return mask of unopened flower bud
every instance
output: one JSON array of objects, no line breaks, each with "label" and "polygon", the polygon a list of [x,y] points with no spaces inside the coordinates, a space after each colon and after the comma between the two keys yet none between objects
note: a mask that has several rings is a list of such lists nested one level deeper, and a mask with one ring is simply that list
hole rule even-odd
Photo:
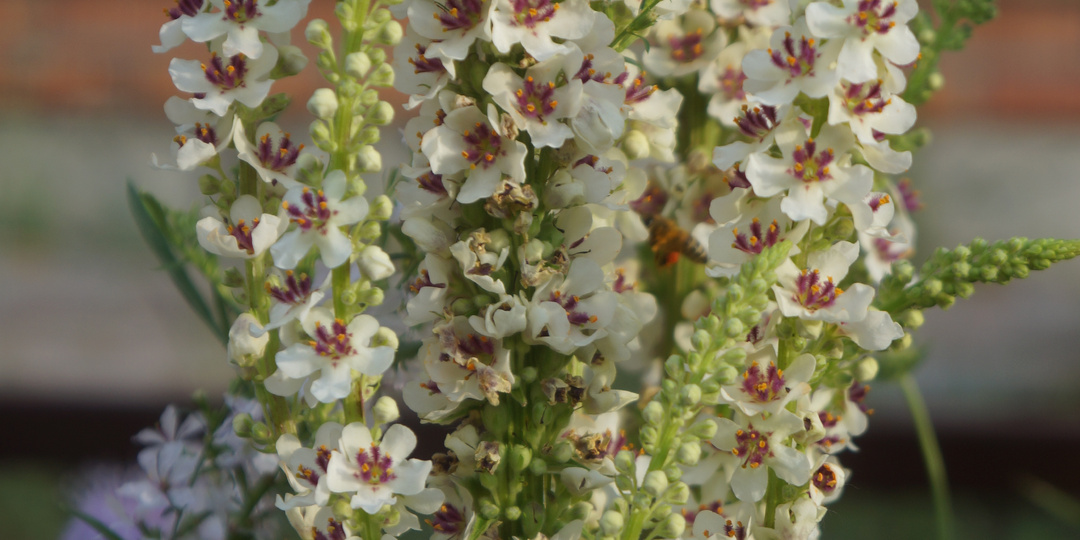
[{"label": "unopened flower bud", "polygon": [[344,30],[351,32],[356,31],[358,27],[355,15],[355,9],[350,2],[338,2],[335,7],[335,15],[338,19],[340,24]]},{"label": "unopened flower bud", "polygon": [[934,72],[930,74],[927,80],[927,85],[930,89],[935,91],[939,90],[943,87],[945,83],[945,79],[943,75],[939,72]]},{"label": "unopened flower bud", "polygon": [[364,248],[360,253],[357,262],[357,264],[363,276],[372,281],[378,281],[386,278],[394,274],[395,270],[394,266],[388,254],[378,246],[370,245]]},{"label": "unopened flower bud", "polygon": [[615,457],[614,463],[616,470],[624,475],[633,476],[635,469],[635,457],[633,452],[629,450],[620,450]]},{"label": "unopened flower bud", "polygon": [[572,520],[579,519],[586,519],[594,510],[593,505],[586,501],[581,501],[572,506],[569,511],[568,519]]},{"label": "unopened flower bud", "polygon": [[709,348],[712,342],[712,339],[708,332],[704,330],[696,330],[691,337],[691,344],[696,351],[704,351]]},{"label": "unopened flower bud", "polygon": [[334,91],[328,88],[321,88],[314,91],[311,97],[307,103],[307,108],[310,113],[318,118],[329,120],[335,115],[338,107],[338,102],[337,97]]},{"label": "unopened flower bud", "polygon": [[298,74],[305,68],[309,61],[307,57],[300,48],[293,45],[278,46],[279,56],[279,63],[281,74],[287,76],[292,76]]},{"label": "unopened flower bud", "polygon": [[663,471],[651,471],[646,474],[642,485],[645,492],[658,499],[668,487],[668,479],[666,475]]},{"label": "unopened flower bud", "polygon": [[622,514],[614,510],[607,510],[601,517],[599,524],[602,534],[609,536],[614,536],[623,530],[624,520]]},{"label": "unopened flower bud", "polygon": [[381,126],[386,125],[392,122],[394,117],[394,109],[392,105],[385,101],[379,101],[372,107],[368,111],[365,117],[370,124]]},{"label": "unopened flower bud", "polygon": [[680,389],[679,394],[680,402],[686,406],[692,406],[696,405],[700,402],[702,395],[701,389],[698,385],[690,383],[684,386]]},{"label": "unopened flower bud", "polygon": [[401,41],[403,34],[402,26],[397,21],[391,20],[387,20],[381,27],[374,37],[374,42],[381,44],[391,46],[397,45]]},{"label": "unopened flower bud", "polygon": [[520,445],[514,445],[511,450],[508,461],[512,471],[516,473],[524,470],[530,463],[532,459],[532,451],[527,447]]},{"label": "unopened flower bud", "polygon": [[702,440],[707,440],[712,438],[716,433],[718,428],[716,422],[709,418],[705,418],[694,423],[689,429],[689,433]]},{"label": "unopened flower bud", "polygon": [[382,304],[385,298],[385,293],[382,289],[375,287],[362,291],[357,295],[356,304],[362,304],[366,306],[377,306]]},{"label": "unopened flower bud", "polygon": [[232,424],[233,430],[238,437],[247,438],[251,436],[251,432],[254,422],[249,413],[240,413],[234,416]]},{"label": "unopened flower bud", "polygon": [[206,174],[199,178],[198,183],[200,192],[205,195],[214,195],[218,193],[220,188],[220,184],[218,178],[212,175]]},{"label": "unopened flower bud", "polygon": [[730,365],[722,365],[713,375],[714,379],[718,381],[722,384],[729,384],[737,379],[739,375],[738,369]]},{"label": "unopened flower bud", "polygon": [[533,263],[540,260],[543,256],[544,248],[543,242],[534,238],[527,242],[523,248],[525,257],[524,258],[526,262]]},{"label": "unopened flower bud", "polygon": [[336,142],[332,141],[329,125],[325,122],[321,120],[316,120],[311,123],[309,130],[310,135],[314,143],[321,149],[328,152],[334,151],[337,147]]},{"label": "unopened flower bud", "polygon": [[392,19],[392,15],[390,11],[386,9],[378,9],[371,13],[369,20],[376,24],[382,24]]},{"label": "unopened flower bud", "polygon": [[879,369],[878,361],[873,357],[868,357],[858,363],[855,373],[855,377],[858,381],[863,382],[871,381],[877,376]]},{"label": "unopened flower bud", "polygon": [[652,400],[646,405],[642,412],[642,416],[646,423],[651,426],[657,426],[661,424],[665,415],[664,406],[656,400]]},{"label": "unopened flower bud", "polygon": [[400,416],[398,405],[394,399],[388,396],[381,396],[373,407],[374,421],[376,425],[381,425],[396,421]]},{"label": "unopened flower bud", "polygon": [[393,86],[394,80],[394,72],[392,67],[388,64],[385,63],[378,66],[372,74],[369,81],[374,86],[388,87]]},{"label": "unopened flower bud", "polygon": [[562,440],[561,442],[557,443],[551,453],[556,462],[563,463],[569,461],[572,457],[574,451],[570,443]]},{"label": "unopened flower bud", "polygon": [[529,465],[529,469],[532,474],[536,476],[541,476],[547,472],[547,464],[541,457],[536,457],[531,461]]},{"label": "unopened flower bud", "polygon": [[492,500],[485,498],[480,501],[478,506],[480,515],[486,519],[496,519],[499,515],[499,508]]},{"label": "unopened flower bud", "polygon": [[679,480],[668,492],[667,501],[676,505],[683,505],[689,500],[690,492],[689,487],[683,482]]},{"label": "unopened flower bud", "polygon": [[508,520],[513,521],[520,519],[522,514],[521,509],[517,506],[510,506],[504,510],[504,515]]},{"label": "unopened flower bud", "polygon": [[360,172],[376,172],[382,170],[382,156],[373,146],[365,145],[360,148],[356,155],[356,163]]},{"label": "unopened flower bud", "polygon": [[[686,522],[684,517],[678,513],[671,513],[663,522],[658,529],[660,537],[665,538],[678,538],[682,536],[686,528]],[[670,505],[660,505],[666,507],[670,509]]]},{"label": "unopened flower bud", "polygon": [[622,150],[630,160],[647,158],[650,154],[651,150],[648,138],[643,132],[636,130],[630,130],[624,137],[622,143]]},{"label": "unopened flower bud", "polygon": [[251,439],[260,445],[265,445],[270,443],[271,431],[265,423],[258,422],[251,425]]},{"label": "unopened flower bud", "polygon": [[650,446],[657,444],[658,440],[658,431],[655,427],[649,426],[645,426],[640,430],[639,435],[643,445]]},{"label": "unopened flower bud", "polygon": [[330,49],[332,46],[332,38],[326,21],[321,19],[313,19],[308,24],[305,30],[305,39],[312,45],[321,49]]},{"label": "unopened flower bud", "polygon": [[687,442],[680,446],[676,455],[676,460],[681,464],[689,466],[693,466],[697,464],[700,459],[701,453],[701,444],[695,440],[690,442]]},{"label": "unopened flower bud", "polygon": [[263,330],[257,319],[250,313],[246,312],[239,315],[230,329],[227,350],[230,361],[241,367],[250,367],[254,365],[258,358],[262,356],[269,340],[269,334]]}]

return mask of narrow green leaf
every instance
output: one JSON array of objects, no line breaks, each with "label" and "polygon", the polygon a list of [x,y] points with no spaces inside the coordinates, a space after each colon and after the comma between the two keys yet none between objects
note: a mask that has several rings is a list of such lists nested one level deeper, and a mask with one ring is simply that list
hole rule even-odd
[{"label": "narrow green leaf", "polygon": [[129,206],[139,231],[183,297],[199,318],[203,320],[223,344],[228,342],[228,332],[219,325],[202,295],[195,286],[183,264],[174,254],[164,230],[164,213],[162,207],[153,197],[139,192],[129,179],[127,192]]},{"label": "narrow green leaf", "polygon": [[124,540],[121,536],[99,520],[79,510],[72,508],[67,508],[73,516],[82,521],[109,540]]}]

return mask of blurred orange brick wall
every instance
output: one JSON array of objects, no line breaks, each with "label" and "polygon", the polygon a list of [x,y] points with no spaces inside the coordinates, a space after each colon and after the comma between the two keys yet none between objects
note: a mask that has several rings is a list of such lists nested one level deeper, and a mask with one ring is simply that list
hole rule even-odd
[{"label": "blurred orange brick wall", "polygon": [[[162,103],[175,92],[166,71],[171,57],[205,58],[205,48],[190,43],[166,54],[154,55],[149,48],[158,42],[157,31],[166,19],[161,10],[171,5],[170,0],[3,0],[0,12],[0,107],[38,112],[72,112],[89,113],[102,109],[157,115]],[[945,121],[993,116],[1011,120],[1070,122],[1080,121],[1080,0],[999,0],[1000,18],[978,29],[965,52],[947,53],[942,63],[947,86],[924,110],[923,117]],[[318,74],[310,67],[300,76],[275,85],[275,90],[306,96],[322,82]],[[329,0],[314,0],[310,14],[330,19],[333,2]],[[300,27],[294,30],[294,43],[306,48]]]}]

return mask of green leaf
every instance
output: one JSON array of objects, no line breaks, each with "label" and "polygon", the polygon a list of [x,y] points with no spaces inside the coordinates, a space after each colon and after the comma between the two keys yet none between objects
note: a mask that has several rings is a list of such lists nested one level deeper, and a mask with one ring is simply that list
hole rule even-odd
[{"label": "green leaf", "polygon": [[121,536],[99,520],[88,514],[76,509],[70,508],[68,509],[73,516],[82,521],[106,538],[108,540],[124,540]]},{"label": "green leaf", "polygon": [[177,258],[168,239],[164,210],[159,202],[148,194],[140,193],[129,179],[127,192],[129,205],[137,227],[143,237],[183,297],[201,320],[206,323],[223,344],[228,343],[228,328],[216,321],[211,309],[192,281],[182,261]]}]

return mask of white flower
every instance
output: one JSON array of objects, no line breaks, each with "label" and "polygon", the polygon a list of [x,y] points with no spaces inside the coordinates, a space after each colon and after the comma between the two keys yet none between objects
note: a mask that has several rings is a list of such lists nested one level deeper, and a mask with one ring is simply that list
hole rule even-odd
[{"label": "white flower", "polygon": [[448,61],[465,59],[475,40],[490,41],[491,33],[491,14],[495,4],[495,0],[449,0],[445,2],[436,2],[432,0],[417,0],[411,2],[407,10],[410,25],[421,35],[435,42],[427,50],[426,54]]},{"label": "white flower", "polygon": [[816,504],[820,505],[832,502],[839,498],[845,484],[848,471],[842,467],[836,457],[831,455],[824,455],[819,460],[820,464],[811,477],[809,496]]},{"label": "white flower", "polygon": [[491,244],[491,237],[482,229],[478,229],[464,239],[450,246],[449,251],[459,264],[461,272],[465,277],[486,291],[500,295],[505,294],[505,284],[500,280],[493,278],[491,275],[501,270],[509,254],[509,246],[497,251],[489,251]]},{"label": "white flower", "polygon": [[319,371],[319,375],[311,385],[311,394],[324,404],[347,397],[351,388],[353,370],[369,375],[380,375],[389,367],[393,359],[393,349],[387,346],[370,347],[370,341],[378,329],[378,322],[371,316],[362,314],[355,317],[346,325],[344,321],[334,318],[330,310],[323,308],[314,308],[301,322],[306,333],[311,339],[304,343],[296,343],[277,353],[276,358],[278,369],[286,376],[293,379],[300,379]]},{"label": "white flower", "polygon": [[760,528],[755,532],[763,540],[817,540],[820,536],[820,531],[817,524],[824,515],[825,507],[820,507],[809,497],[800,496],[796,501],[777,506],[775,513],[774,529]]},{"label": "white flower", "polygon": [[269,337],[258,323],[258,319],[249,312],[244,312],[238,316],[229,331],[229,340],[227,346],[227,355],[231,362],[241,366],[254,366],[254,357],[261,357],[264,353]]},{"label": "white flower", "polygon": [[[781,201],[776,198],[762,199],[753,197],[747,189],[743,195],[734,194],[714,199],[710,207],[710,216],[720,226],[710,234],[708,245],[709,265],[706,269],[707,274],[714,277],[737,275],[741,265],[758,254],[764,249],[786,240],[796,246],[808,229],[809,221],[791,222],[780,210]],[[798,254],[798,247],[793,247],[790,255]]]},{"label": "white flower", "polygon": [[191,101],[174,96],[168,99],[164,106],[166,115],[176,126],[177,135],[172,141],[176,144],[171,148],[176,166],[158,163],[157,156],[152,154],[152,162],[155,167],[163,169],[177,169],[183,171],[190,171],[212,159],[229,146],[234,127],[235,115],[229,115],[220,117],[208,111],[198,109]]},{"label": "white flower", "polygon": [[424,365],[433,385],[426,386],[427,391],[440,393],[454,403],[467,399],[486,400],[496,406],[500,401],[500,394],[510,392],[515,378],[510,368],[510,351],[504,348],[499,340],[475,333],[465,317],[456,317],[450,321],[439,324],[433,330],[437,338],[425,340],[425,347],[422,353]]},{"label": "white flower", "polygon": [[314,505],[312,506],[291,508],[286,511],[286,515],[290,523],[302,540],[361,540],[361,537],[355,535],[349,526],[335,518],[333,508]]},{"label": "white flower", "polygon": [[339,448],[332,453],[328,468],[327,482],[331,491],[337,493],[353,493],[350,506],[363,510],[369,514],[375,514],[385,505],[395,503],[395,494],[406,495],[416,495],[422,491],[431,468],[431,462],[412,459],[406,459],[416,446],[416,436],[405,426],[398,424],[391,426],[385,433],[380,442],[374,442],[369,429],[361,423],[353,423],[343,427]]},{"label": "white flower", "polygon": [[874,351],[884,350],[890,346],[892,342],[903,337],[905,333],[901,325],[892,320],[889,313],[875,309],[869,309],[866,316],[860,321],[840,323],[841,334],[847,336],[857,345],[865,350]]},{"label": "white flower", "polygon": [[837,73],[829,67],[836,57],[839,43],[828,42],[821,44],[807,28],[805,20],[800,18],[793,27],[789,26],[778,28],[770,38],[770,48],[766,50],[759,49],[748,52],[744,58],[742,67],[747,78],[742,87],[763,103],[769,105],[779,105],[792,102],[801,91],[813,99],[825,96],[837,82]]},{"label": "white flower", "polygon": [[781,203],[781,210],[794,221],[809,219],[823,226],[829,216],[823,199],[833,199],[848,205],[861,204],[863,199],[870,191],[873,181],[873,171],[862,165],[851,165],[848,150],[854,145],[850,130],[841,127],[825,126],[816,139],[810,139],[800,122],[782,124],[780,129],[786,133],[777,134],[777,143],[783,154],[782,160],[758,153],[749,156],[745,174],[758,196],[769,197],[785,191],[787,195]]},{"label": "white flower", "polygon": [[378,281],[389,277],[394,274],[395,270],[394,266],[388,254],[379,247],[374,245],[368,245],[358,254],[357,264],[364,277],[372,281]]},{"label": "white flower", "polygon": [[432,40],[424,38],[416,33],[414,25],[410,24],[406,29],[404,39],[394,48],[393,63],[395,71],[394,88],[410,96],[405,109],[413,109],[425,101],[433,98],[455,75],[455,66],[453,61],[429,55],[428,50],[433,44]]},{"label": "white flower", "polygon": [[[456,199],[461,203],[466,204],[492,195],[505,174],[518,183],[525,180],[524,162],[527,149],[523,143],[503,135],[499,130],[497,121],[486,116],[475,106],[467,106],[448,113],[441,124],[424,134],[421,143],[422,152],[430,161],[432,172],[442,175],[466,171],[466,177]],[[494,105],[490,110],[494,114]]]},{"label": "white flower", "polygon": [[810,392],[811,388],[808,382],[814,371],[817,362],[812,354],[803,354],[796,358],[786,370],[779,370],[776,365],[776,352],[770,347],[765,347],[748,357],[749,367],[742,373],[742,379],[733,384],[722,386],[720,393],[721,401],[734,405],[745,414],[753,416],[765,412],[775,415],[792,400]]},{"label": "white flower", "polygon": [[233,135],[233,141],[238,153],[239,159],[249,164],[256,170],[263,181],[273,184],[281,184],[287,189],[302,187],[301,183],[291,177],[304,145],[293,143],[289,133],[285,132],[274,122],[264,122],[257,129],[254,145],[248,140],[242,122],[237,122]]},{"label": "white flower", "polygon": [[183,32],[195,42],[206,42],[224,35],[226,38],[222,44],[223,52],[227,57],[242,54],[254,59],[262,55],[264,48],[259,36],[259,30],[269,33],[280,33],[287,32],[306,16],[309,0],[279,0],[272,5],[256,0],[209,0],[220,12],[206,12],[182,19]]},{"label": "white flower", "polygon": [[843,44],[838,56],[836,69],[839,76],[855,83],[865,82],[879,77],[873,55],[875,49],[888,61],[900,65],[910,64],[917,59],[919,52],[919,43],[907,24],[918,12],[917,0],[843,0],[843,7],[838,7],[825,2],[815,2],[806,7],[806,23],[815,35]]},{"label": "white flower", "polygon": [[713,12],[723,19],[735,20],[741,16],[748,22],[756,26],[767,27],[774,27],[789,24],[791,13],[787,0],[710,0],[710,6]]},{"label": "white flower", "polygon": [[[222,219],[213,215],[202,218],[196,225],[197,238],[201,246],[208,251],[220,256],[243,259],[250,259],[260,256],[278,240],[287,224],[277,216],[263,212],[260,204],[256,198],[250,195],[241,195],[234,202],[230,209],[229,217]],[[209,211],[217,213],[216,207],[209,207]]]},{"label": "white flower", "polygon": [[267,331],[283,326],[294,320],[305,318],[308,312],[323,299],[327,287],[330,281],[329,274],[319,287],[313,290],[311,278],[306,274],[301,274],[298,279],[291,270],[286,270],[284,282],[272,285],[268,283],[266,288],[268,293],[275,301],[269,311],[269,322],[262,330]]},{"label": "white flower", "polygon": [[214,112],[217,116],[225,116],[233,101],[237,101],[249,107],[258,107],[268,94],[273,81],[268,76],[275,65],[278,57],[277,49],[270,47],[257,59],[249,59],[242,55],[233,55],[226,60],[216,53],[212,53],[209,65],[195,60],[184,60],[175,58],[170,62],[169,71],[174,83],[179,90],[203,96],[192,98],[192,102],[197,108]]},{"label": "white flower", "polygon": [[829,105],[828,124],[833,125],[847,123],[861,144],[876,144],[881,134],[902,134],[914,125],[916,118],[915,107],[902,100],[899,96],[886,94],[883,90],[883,83],[879,80],[872,83],[840,83],[829,95]]},{"label": "white flower", "polygon": [[151,46],[154,53],[164,53],[185,42],[187,37],[182,28],[184,20],[195,16],[203,10],[205,0],[178,0],[175,7],[164,10],[169,19],[159,30],[161,45]]},{"label": "white flower", "polygon": [[[760,32],[752,32],[745,28],[740,31],[740,40],[725,47],[701,72],[697,88],[702,94],[711,95],[707,110],[708,114],[727,126],[735,126],[735,119],[743,105],[747,105],[747,96],[743,87],[746,77],[742,69],[743,58],[748,51],[767,46],[768,36]],[[743,33],[750,35],[744,37]]]},{"label": "white flower", "polygon": [[544,61],[558,54],[566,54],[571,50],[569,45],[554,42],[552,38],[560,38],[564,40],[573,40],[585,37],[593,25],[593,12],[586,0],[564,0],[557,3],[551,0],[495,0],[495,10],[492,16],[491,42],[500,53],[509,53],[514,44],[521,44],[526,52],[539,61]]},{"label": "white flower", "polygon": [[326,478],[328,465],[333,451],[338,449],[343,426],[335,422],[326,422],[318,427],[312,448],[302,447],[295,435],[285,434],[280,437],[275,445],[281,462],[281,468],[285,471],[287,479],[296,495],[277,496],[276,506],[282,510],[313,505],[326,506],[329,500],[330,492]]},{"label": "white flower", "polygon": [[726,43],[725,33],[716,31],[716,17],[707,11],[695,9],[676,19],[658,22],[653,28],[650,40],[652,45],[642,59],[645,69],[655,76],[682,76],[702,69],[715,58]]},{"label": "white flower", "polygon": [[355,196],[342,200],[346,187],[345,174],[339,170],[334,170],[324,180],[324,189],[318,191],[308,187],[294,187],[284,195],[281,216],[286,217],[298,226],[283,235],[280,240],[271,247],[271,253],[277,266],[284,269],[293,269],[313,246],[318,247],[322,261],[328,268],[334,268],[348,261],[353,249],[351,239],[340,230],[341,226],[354,224],[364,219],[368,211],[368,203],[362,196]]},{"label": "white flower", "polygon": [[803,420],[786,410],[782,410],[763,421],[760,416],[747,416],[737,412],[734,421],[724,418],[715,419],[718,429],[711,443],[722,451],[730,452],[739,462],[730,480],[732,491],[743,502],[755,502],[764,497],[768,480],[768,470],[772,469],[781,480],[797,486],[805,484],[811,477],[811,464],[809,458],[803,453],[785,444],[791,434],[803,430]]},{"label": "white flower", "polygon": [[577,114],[571,121],[571,127],[575,135],[575,140],[582,149],[591,154],[598,155],[603,154],[612,147],[615,141],[621,137],[625,129],[626,117],[623,107],[626,91],[621,85],[589,80],[583,86],[582,102]]},{"label": "white flower", "polygon": [[483,88],[501,108],[509,114],[517,128],[527,130],[535,147],[560,147],[566,139],[574,137],[570,127],[560,121],[577,115],[581,100],[583,84],[581,80],[571,78],[581,63],[582,55],[575,47],[569,51],[573,54],[555,56],[532,66],[526,70],[524,78],[517,75],[511,67],[503,63],[496,63],[490,67],[483,81]]},{"label": "white flower", "polygon": [[454,270],[454,261],[428,251],[418,269],[418,277],[409,288],[414,295],[408,302],[406,306],[407,314],[404,322],[409,325],[419,325],[436,319],[442,315],[443,309],[448,303],[446,297],[448,291],[447,287]]},{"label": "white flower", "polygon": [[753,506],[744,503],[736,502],[731,504],[725,504],[718,509],[722,514],[709,510],[698,511],[694,517],[692,530],[693,538],[700,540],[722,540],[733,538],[740,540],[756,540],[753,532],[755,523]]},{"label": "white flower", "polygon": [[855,283],[846,291],[836,287],[846,276],[850,266],[858,257],[859,247],[849,242],[838,242],[827,250],[809,253],[807,269],[799,270],[789,258],[777,270],[778,284],[773,286],[777,304],[785,317],[798,317],[804,320],[818,320],[833,323],[847,323],[863,321],[874,295],[874,288],[861,283]]},{"label": "white flower", "polygon": [[528,343],[542,343],[563,354],[571,354],[576,349],[603,337],[606,333],[605,327],[612,321],[617,301],[616,294],[606,288],[604,272],[596,262],[587,258],[578,258],[573,261],[566,276],[558,275],[536,290],[528,309],[528,322],[525,336]]},{"label": "white flower", "polygon": [[477,332],[492,338],[502,338],[524,330],[526,326],[526,305],[517,297],[503,294],[498,301],[487,305],[479,315],[474,315],[469,317],[470,324]]}]

